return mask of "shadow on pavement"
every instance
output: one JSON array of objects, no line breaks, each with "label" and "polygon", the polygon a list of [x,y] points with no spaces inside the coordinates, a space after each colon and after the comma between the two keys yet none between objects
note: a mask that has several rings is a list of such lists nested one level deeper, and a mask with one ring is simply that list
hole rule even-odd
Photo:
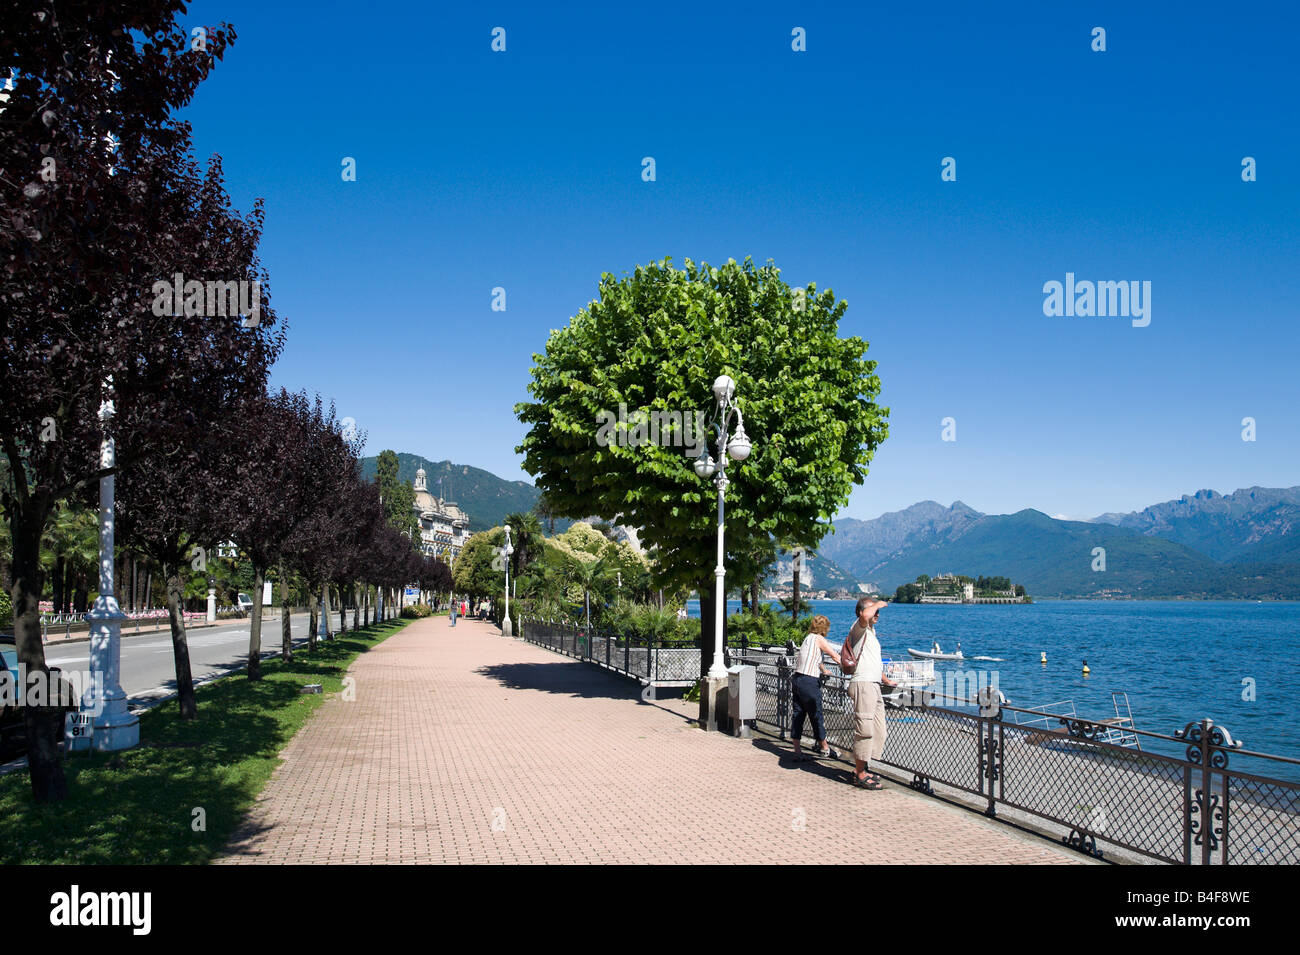
[{"label": "shadow on pavement", "polygon": [[475,672],[490,678],[511,689],[529,689],[578,697],[635,700],[640,698],[640,687],[625,678],[615,676],[577,661],[558,661],[551,663],[504,663],[479,667]]},{"label": "shadow on pavement", "polygon": [[[778,742],[765,738],[755,738],[751,740],[753,747],[776,758],[780,769],[806,772],[828,780],[847,784],[849,769],[843,759],[822,758],[797,761],[793,753],[789,742]],[[809,754],[809,747],[804,748],[805,755]]]},{"label": "shadow on pavement", "polygon": [[621,675],[617,675],[580,661],[558,660],[546,663],[505,663],[479,667],[475,672],[495,680],[507,688],[537,690],[576,697],[635,700],[645,705],[653,706],[687,723],[696,722],[693,718],[646,696],[645,687]]}]

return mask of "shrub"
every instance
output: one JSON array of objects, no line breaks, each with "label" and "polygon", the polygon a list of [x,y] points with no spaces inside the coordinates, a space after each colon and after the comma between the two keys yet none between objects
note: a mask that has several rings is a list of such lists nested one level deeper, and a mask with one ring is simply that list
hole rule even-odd
[{"label": "shrub", "polygon": [[728,617],[727,634],[729,645],[740,645],[743,639],[750,645],[768,645],[781,647],[791,640],[797,645],[801,644],[811,625],[812,614],[801,617],[796,624],[785,614],[779,614],[770,606],[762,605],[757,614],[737,613]]},{"label": "shrub", "polygon": [[418,619],[431,616],[433,612],[432,608],[428,604],[418,603],[403,607],[400,614],[401,618],[412,619]]}]

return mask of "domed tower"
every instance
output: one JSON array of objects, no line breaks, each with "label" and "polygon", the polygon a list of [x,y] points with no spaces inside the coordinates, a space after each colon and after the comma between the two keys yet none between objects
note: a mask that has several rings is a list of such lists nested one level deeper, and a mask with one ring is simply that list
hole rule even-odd
[{"label": "domed tower", "polygon": [[422,468],[417,470],[413,488],[416,493],[423,492],[427,492],[427,472]]}]

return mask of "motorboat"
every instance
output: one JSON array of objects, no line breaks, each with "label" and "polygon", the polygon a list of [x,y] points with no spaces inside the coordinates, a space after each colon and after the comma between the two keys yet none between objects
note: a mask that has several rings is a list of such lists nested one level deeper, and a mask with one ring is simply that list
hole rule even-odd
[{"label": "motorboat", "polygon": [[907,653],[916,659],[943,660],[964,660],[965,658],[959,643],[955,652],[947,653],[943,652],[939,644],[935,642],[930,651],[924,651],[908,648]]}]

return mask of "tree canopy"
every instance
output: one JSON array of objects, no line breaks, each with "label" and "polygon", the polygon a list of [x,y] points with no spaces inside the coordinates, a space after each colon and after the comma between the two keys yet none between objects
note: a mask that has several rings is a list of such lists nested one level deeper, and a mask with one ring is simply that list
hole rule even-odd
[{"label": "tree canopy", "polygon": [[660,432],[658,442],[598,440],[599,426],[624,405],[630,416],[638,410],[693,423],[698,411],[707,421],[715,406],[710,388],[717,375],[730,374],[753,450],[746,461],[729,464],[726,523],[727,567],[733,581],[752,578],[771,538],[796,540],[813,548],[829,528],[828,519],[847,502],[852,486],[863,482],[874,452],[887,435],[887,410],[875,403],[881,386],[863,339],[837,335],[848,304],[813,284],[792,291],[773,264],[757,267],[748,259],[715,268],[689,260],[678,270],[666,259],[619,278],[607,273],[600,278],[599,296],[549,336],[544,353],[535,355],[529,401],[516,405],[516,414],[529,429],[517,451],[555,512],[572,517],[594,516],[636,527],[655,559],[658,585],[711,587],[717,541],[714,482],[697,477],[692,467],[698,444],[688,425]]}]

